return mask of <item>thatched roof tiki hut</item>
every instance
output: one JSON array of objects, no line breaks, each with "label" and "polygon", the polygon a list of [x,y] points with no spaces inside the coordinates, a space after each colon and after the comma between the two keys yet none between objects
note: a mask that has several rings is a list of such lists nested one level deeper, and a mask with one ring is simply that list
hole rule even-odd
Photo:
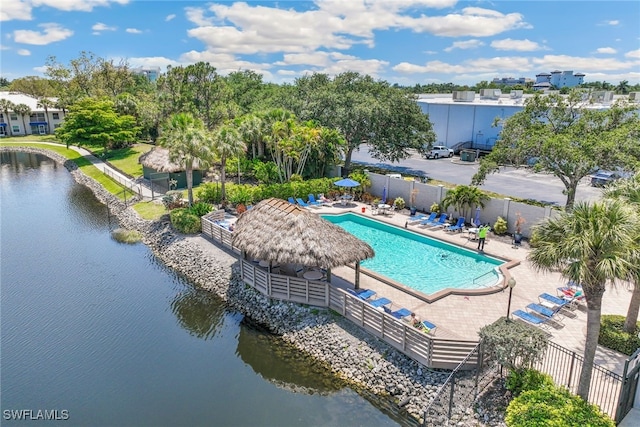
[{"label": "thatched roof tiki hut", "polygon": [[299,264],[311,267],[319,267],[327,269],[329,282],[331,268],[355,263],[356,272],[355,281],[356,289],[359,283],[359,271],[360,261],[374,256],[374,251],[369,245],[334,224],[303,208],[280,199],[270,198],[259,203],[238,217],[234,231],[233,245],[243,251],[245,258],[265,260],[273,264]]},{"label": "thatched roof tiki hut", "polygon": [[[139,158],[139,162],[143,167],[143,176],[154,184],[159,185],[168,190],[168,184],[169,180],[175,180],[177,189],[187,188],[186,177],[186,173],[183,165],[169,161],[169,150],[162,147],[154,147],[153,149],[143,154]],[[194,163],[192,172],[193,182],[193,186],[199,185],[202,182],[203,174],[197,159]]]}]

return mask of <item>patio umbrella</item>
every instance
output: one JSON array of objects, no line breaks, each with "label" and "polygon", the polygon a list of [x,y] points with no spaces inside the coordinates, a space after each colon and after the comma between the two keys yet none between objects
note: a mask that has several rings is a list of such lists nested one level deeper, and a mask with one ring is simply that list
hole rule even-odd
[{"label": "patio umbrella", "polygon": [[481,223],[480,220],[480,211],[481,211],[480,207],[477,207],[476,209],[474,221],[473,222],[476,227],[479,227]]},{"label": "patio umbrella", "polygon": [[355,187],[360,186],[360,183],[352,179],[348,178],[345,178],[338,181],[334,182],[334,185],[341,187]]},{"label": "patio umbrella", "polygon": [[383,189],[381,201],[382,204],[386,204],[387,194],[387,190],[386,185]]}]

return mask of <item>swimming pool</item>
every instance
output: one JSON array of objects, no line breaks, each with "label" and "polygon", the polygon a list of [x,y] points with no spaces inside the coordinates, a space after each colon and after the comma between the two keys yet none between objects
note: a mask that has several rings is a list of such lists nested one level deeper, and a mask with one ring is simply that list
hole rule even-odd
[{"label": "swimming pool", "polygon": [[447,288],[472,289],[494,285],[500,277],[496,267],[503,264],[503,260],[480,254],[476,251],[460,247],[407,230],[351,213],[336,215],[322,215],[323,218],[339,226],[370,245],[375,251],[374,258],[362,261],[361,265],[377,274],[382,275],[413,289],[426,294],[432,294]]}]

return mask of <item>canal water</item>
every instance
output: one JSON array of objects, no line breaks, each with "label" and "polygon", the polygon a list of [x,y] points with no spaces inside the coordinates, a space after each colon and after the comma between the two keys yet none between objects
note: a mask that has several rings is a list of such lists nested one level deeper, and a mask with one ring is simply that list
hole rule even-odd
[{"label": "canal water", "polygon": [[85,186],[77,185],[65,168],[43,156],[23,153],[1,153],[0,181],[1,243],[0,295],[1,345],[0,388],[3,426],[25,424],[15,418],[58,418],[46,425],[119,426],[378,426],[415,424],[393,410],[387,402],[365,393],[357,393],[278,339],[260,330],[237,312],[228,309],[216,296],[197,290],[158,261],[144,244],[121,244],[112,239],[106,209]]}]

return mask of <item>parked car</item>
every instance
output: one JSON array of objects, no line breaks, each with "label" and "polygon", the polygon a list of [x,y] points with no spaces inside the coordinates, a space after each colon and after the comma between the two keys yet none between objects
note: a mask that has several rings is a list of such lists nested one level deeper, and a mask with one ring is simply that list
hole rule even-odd
[{"label": "parked car", "polygon": [[432,159],[430,158],[436,159],[444,157],[452,157],[454,154],[454,150],[442,145],[436,145],[438,146],[433,146],[431,150],[425,154],[425,158]]},{"label": "parked car", "polygon": [[591,176],[591,185],[595,187],[602,187],[616,180],[621,178],[620,174],[616,172],[606,171],[600,171]]}]

